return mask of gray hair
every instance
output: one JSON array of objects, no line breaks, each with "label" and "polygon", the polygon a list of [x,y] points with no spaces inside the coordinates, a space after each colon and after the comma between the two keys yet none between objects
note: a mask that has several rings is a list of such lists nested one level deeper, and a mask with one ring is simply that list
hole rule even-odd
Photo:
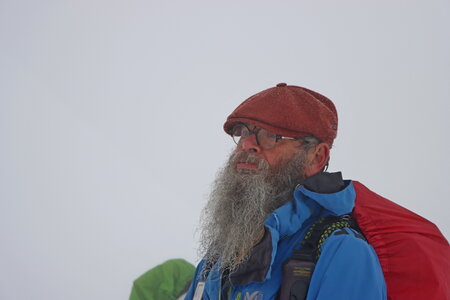
[{"label": "gray hair", "polygon": [[317,138],[314,136],[307,136],[300,139],[301,143],[301,146],[302,150],[307,151],[311,149],[321,143],[321,141]]},{"label": "gray hair", "polygon": [[[301,142],[300,149],[305,152],[307,153],[308,151],[316,146],[321,143],[322,143],[322,141],[314,136],[310,135],[312,136],[301,137],[303,138],[299,139]],[[328,158],[328,159],[324,167],[323,167],[322,171],[326,171],[328,168],[330,158]]]}]

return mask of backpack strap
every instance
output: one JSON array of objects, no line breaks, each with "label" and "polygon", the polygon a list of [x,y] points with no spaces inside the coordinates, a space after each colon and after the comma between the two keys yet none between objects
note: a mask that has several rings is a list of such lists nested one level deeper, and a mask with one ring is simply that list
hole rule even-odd
[{"label": "backpack strap", "polygon": [[320,256],[323,244],[328,237],[335,231],[342,228],[347,227],[354,229],[361,235],[361,232],[351,215],[344,215],[340,216],[328,216],[320,219],[311,226],[302,241],[298,243],[299,248],[293,250],[292,257],[283,264],[283,280],[279,300],[302,300],[306,298],[310,282],[316,263]]}]

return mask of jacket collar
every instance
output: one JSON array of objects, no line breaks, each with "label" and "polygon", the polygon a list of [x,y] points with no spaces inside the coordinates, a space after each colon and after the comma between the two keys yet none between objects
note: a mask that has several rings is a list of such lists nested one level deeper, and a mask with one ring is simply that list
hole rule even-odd
[{"label": "jacket collar", "polygon": [[312,217],[316,217],[328,215],[341,215],[351,213],[356,196],[353,186],[349,180],[344,181],[340,172],[338,173],[327,173],[323,172],[311,177],[307,179],[294,190],[294,199],[277,209],[266,219],[265,224],[266,229],[270,232],[272,240],[271,239],[272,255],[271,264],[265,278],[266,280],[270,278],[271,268],[277,252],[278,243],[281,237],[292,235],[302,228],[306,220]]}]

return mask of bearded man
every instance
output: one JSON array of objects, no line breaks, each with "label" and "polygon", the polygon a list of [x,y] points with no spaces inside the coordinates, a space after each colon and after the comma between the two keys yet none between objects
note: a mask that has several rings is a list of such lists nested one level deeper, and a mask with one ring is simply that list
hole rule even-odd
[{"label": "bearded man", "polygon": [[[311,228],[319,219],[330,215],[337,216],[350,214],[354,206],[355,194],[351,181],[344,181],[340,173],[324,173],[328,165],[330,150],[337,133],[337,114],[334,104],[325,96],[308,89],[282,83],[249,98],[236,108],[227,119],[224,125],[225,132],[231,135],[237,146],[217,178],[202,217],[201,251],[204,257],[197,267],[194,279],[185,299],[306,299],[380,299],[386,299],[386,285],[377,255],[373,249],[356,230],[345,226],[330,234],[321,247],[321,254],[312,275],[302,287],[297,286],[285,271],[295,252],[304,247],[302,241],[311,235]],[[306,269],[301,266],[294,270],[301,273]]]}]

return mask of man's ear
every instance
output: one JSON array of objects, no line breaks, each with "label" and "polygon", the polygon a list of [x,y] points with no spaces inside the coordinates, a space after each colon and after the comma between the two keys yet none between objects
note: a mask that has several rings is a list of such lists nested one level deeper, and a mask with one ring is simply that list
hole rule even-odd
[{"label": "man's ear", "polygon": [[305,176],[309,177],[318,173],[322,171],[327,163],[328,163],[330,151],[330,146],[326,143],[320,143],[314,147],[309,150],[307,156],[308,160],[307,161],[307,165],[305,171]]}]

